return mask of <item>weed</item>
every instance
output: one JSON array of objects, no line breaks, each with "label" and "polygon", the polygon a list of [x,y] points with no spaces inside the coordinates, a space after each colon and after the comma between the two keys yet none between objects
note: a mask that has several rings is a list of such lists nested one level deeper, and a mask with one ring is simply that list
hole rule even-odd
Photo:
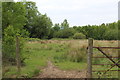
[{"label": "weed", "polygon": [[33,73],[34,76],[38,76],[39,74],[39,72],[42,72],[38,69],[35,69]]}]

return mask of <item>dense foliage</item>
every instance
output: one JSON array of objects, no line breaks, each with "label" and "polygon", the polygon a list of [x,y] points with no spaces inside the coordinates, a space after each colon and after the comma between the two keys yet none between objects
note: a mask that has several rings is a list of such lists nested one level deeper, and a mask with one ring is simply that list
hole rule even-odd
[{"label": "dense foliage", "polygon": [[[15,62],[16,54],[15,56],[16,50],[16,37],[19,37],[20,41],[20,53],[24,53],[23,52],[24,46],[24,43],[23,38],[27,37],[29,34],[29,37],[40,38],[48,38],[48,37],[50,33],[50,29],[52,26],[52,22],[49,17],[48,18],[46,14],[43,14],[45,15],[39,13],[39,11],[38,11],[35,3],[33,2],[3,2],[2,5],[3,9],[2,7],[2,28],[3,34],[2,32],[3,36],[3,59],[13,62]],[[23,59],[22,54],[21,55],[21,62],[22,60]]]},{"label": "dense foliage", "polygon": [[[24,42],[25,42],[23,38],[24,36],[25,38],[28,34],[29,33],[25,30],[22,30],[22,31],[19,29],[13,28],[13,26],[9,26],[5,29],[4,30],[3,46],[3,53],[2,51],[3,55],[3,59],[6,59],[4,60],[12,62],[12,64],[15,64],[16,58],[16,37],[20,38],[19,39],[19,47],[20,53],[21,57],[20,55],[21,61],[21,62],[26,58],[23,57],[24,49]],[[20,34],[21,33],[23,34]]]},{"label": "dense foliage", "polygon": [[92,38],[98,40],[117,40],[118,38],[118,24],[120,24],[119,20],[118,22],[111,23],[107,24],[102,24],[98,26],[99,25],[94,25],[90,26],[92,25],[84,26],[77,26],[79,27],[74,26],[73,28],[78,32],[80,32],[84,34],[84,36],[85,34],[87,38]]},{"label": "dense foliage", "polygon": [[43,39],[48,38],[48,37],[50,33],[50,29],[52,26],[52,22],[50,18],[46,16],[48,15],[46,14],[44,14],[44,15],[39,12],[36,6],[36,3],[32,2],[25,2],[25,5],[24,3],[26,10],[26,19],[27,17],[26,25],[23,27],[29,31],[31,39],[32,38],[39,38]]},{"label": "dense foliage", "polygon": [[[53,30],[52,33],[53,31],[53,39],[54,37],[57,38],[68,38],[76,34],[77,33],[81,33],[86,36],[87,40],[88,38],[92,38],[98,40],[117,40],[118,38],[118,26],[120,23],[119,21],[117,22],[107,24],[95,25],[78,26],[68,27],[64,29],[62,25],[55,24],[53,28],[52,26]],[[67,22],[66,24],[68,24]]]},{"label": "dense foliage", "polygon": [[[22,38],[27,36],[29,33],[25,30],[23,28],[27,19],[25,16],[26,14],[26,10],[24,5],[22,5],[24,4],[20,2],[14,3],[16,2],[5,2],[3,3],[2,4],[2,14],[3,12],[2,16],[2,20],[3,36],[3,59],[7,60],[5,61],[15,62],[16,58],[16,54],[15,56],[16,50],[16,37],[19,37],[20,41],[19,48],[20,46],[20,53],[23,53],[24,43],[22,39]],[[23,58],[22,55],[20,57],[22,62]]]},{"label": "dense foliage", "polygon": [[75,39],[85,39],[87,37],[82,33],[75,33],[73,37]]},{"label": "dense foliage", "polygon": [[3,3],[3,30],[10,25],[11,25],[15,28],[20,28],[18,29],[22,28],[26,29],[30,34],[29,37],[32,38],[48,39],[55,38],[71,38],[77,33],[81,33],[86,36],[87,40],[88,38],[92,38],[98,40],[117,40],[118,38],[118,26],[120,22],[116,22],[107,24],[95,25],[77,26],[70,27],[68,22],[67,19],[63,19],[65,20],[61,23],[57,23],[54,25],[53,25],[51,20],[48,16],[47,18],[47,14],[41,14],[38,10],[36,4],[33,2],[27,2],[19,3],[21,2],[13,3],[15,2],[10,2],[8,3]]}]

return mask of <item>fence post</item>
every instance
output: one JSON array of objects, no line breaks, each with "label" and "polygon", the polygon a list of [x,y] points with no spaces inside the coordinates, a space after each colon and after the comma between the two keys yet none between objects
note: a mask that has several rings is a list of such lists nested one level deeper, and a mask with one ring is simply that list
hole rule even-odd
[{"label": "fence post", "polygon": [[0,1],[0,80],[2,80],[2,1]]},{"label": "fence post", "polygon": [[88,73],[87,77],[90,78],[92,78],[92,59],[93,47],[93,39],[91,37],[88,41],[88,55],[87,53],[88,57],[87,59],[88,69]]},{"label": "fence post", "polygon": [[[120,80],[120,70],[119,72],[120,68],[118,66],[118,79]],[[118,62],[120,59],[120,50],[118,48]],[[118,47],[120,47],[120,42],[118,38]],[[120,24],[120,23],[119,22],[119,24]]]},{"label": "fence post", "polygon": [[16,38],[16,59],[17,67],[18,75],[20,72],[20,48],[19,44],[20,44],[18,36]]}]

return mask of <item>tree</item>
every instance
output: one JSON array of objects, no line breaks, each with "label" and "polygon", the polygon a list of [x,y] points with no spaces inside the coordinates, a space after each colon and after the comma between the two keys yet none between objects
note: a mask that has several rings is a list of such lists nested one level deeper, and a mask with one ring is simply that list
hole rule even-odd
[{"label": "tree", "polygon": [[24,58],[22,55],[24,51],[24,41],[23,37],[27,37],[29,33],[25,30],[23,28],[22,30],[15,28],[12,26],[8,26],[8,27],[4,29],[4,36],[2,44],[3,42],[3,52],[2,50],[3,54],[3,59],[4,59],[11,62],[15,64],[16,60],[16,37],[19,37],[20,44],[19,42],[20,48],[20,54],[21,56],[20,57],[22,62]]},{"label": "tree", "polygon": [[2,27],[4,32],[4,29],[10,25],[11,25],[15,28],[17,28],[22,29],[25,24],[26,20],[27,20],[25,16],[26,15],[26,11],[25,7],[22,2],[16,2],[18,3],[12,2],[3,2],[2,5]]},{"label": "tree", "polygon": [[[2,6],[3,7],[2,14],[2,18],[3,18],[2,20],[3,24],[2,22],[3,31],[2,29],[3,33],[3,40],[2,38],[3,42],[3,46],[2,44],[3,48],[3,58],[7,60],[11,60],[15,62],[15,43],[16,45],[15,40],[17,35],[18,37],[19,35],[20,39],[27,36],[28,32],[27,31],[23,29],[23,26],[27,23],[25,23],[27,19],[26,20],[25,14],[26,16],[26,12],[25,7],[22,2],[16,2],[18,3],[12,2],[4,2]],[[20,41],[20,51],[24,50],[23,49],[24,42],[21,40]],[[24,57],[21,57],[21,61],[23,58]],[[20,53],[22,53],[21,51]]]},{"label": "tree", "polygon": [[31,2],[25,2],[25,4],[24,4],[26,8],[26,19],[27,17],[26,25],[23,27],[28,30],[30,34],[30,37],[43,39],[51,37],[48,35],[51,33],[49,32],[53,30],[51,30],[52,24],[52,22],[50,18],[46,16],[48,15],[46,14],[42,15],[38,10],[36,4],[37,3]]},{"label": "tree", "polygon": [[70,28],[69,27],[69,22],[68,24],[67,19],[65,19],[61,24],[61,28],[64,29]]},{"label": "tree", "polygon": [[48,38],[49,34],[50,34],[50,30],[52,26],[52,22],[50,18],[46,16],[48,15],[45,14],[43,15],[37,16],[39,17],[35,20],[37,21],[35,22],[31,32],[31,36],[35,38],[45,39]]},{"label": "tree", "polygon": [[60,30],[60,26],[59,23],[57,24],[55,24],[53,28],[55,32],[56,31],[59,31]]},{"label": "tree", "polygon": [[60,30],[60,26],[58,22],[57,24],[56,24],[52,27],[50,29],[50,33],[48,37],[49,39],[53,38],[56,33]]},{"label": "tree", "polygon": [[28,30],[30,34],[30,37],[32,37],[32,32],[34,31],[32,31],[34,27],[37,22],[35,21],[37,21],[39,16],[41,15],[37,8],[36,3],[34,2],[26,2],[24,3],[26,10],[26,19],[27,17],[26,25],[23,27]]}]

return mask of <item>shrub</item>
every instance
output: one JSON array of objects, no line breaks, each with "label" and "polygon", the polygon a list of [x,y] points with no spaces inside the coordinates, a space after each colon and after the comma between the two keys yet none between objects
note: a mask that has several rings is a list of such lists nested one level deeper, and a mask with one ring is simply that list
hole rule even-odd
[{"label": "shrub", "polygon": [[106,31],[105,36],[104,34],[104,39],[109,40],[117,40],[118,38],[118,33],[117,29],[112,29],[114,30],[110,30]]},{"label": "shrub", "polygon": [[87,37],[82,33],[75,33],[73,37],[73,39],[85,39]]},{"label": "shrub", "polygon": [[54,33],[54,37],[57,38],[68,38],[74,35],[75,32],[74,29],[63,29],[59,30],[59,31]]},{"label": "shrub", "polygon": [[21,56],[20,55],[21,61],[22,63],[24,58],[25,59],[24,57],[23,59],[22,52],[23,54],[24,44],[23,35],[26,36],[24,35],[28,33],[24,30],[22,30],[15,28],[12,27],[14,26],[9,26],[5,29],[4,29],[3,44],[3,59],[4,59],[12,63],[13,64],[15,64],[16,58],[15,60],[16,56],[16,36],[20,36],[19,37],[20,44],[19,42],[20,48],[20,54]]}]

